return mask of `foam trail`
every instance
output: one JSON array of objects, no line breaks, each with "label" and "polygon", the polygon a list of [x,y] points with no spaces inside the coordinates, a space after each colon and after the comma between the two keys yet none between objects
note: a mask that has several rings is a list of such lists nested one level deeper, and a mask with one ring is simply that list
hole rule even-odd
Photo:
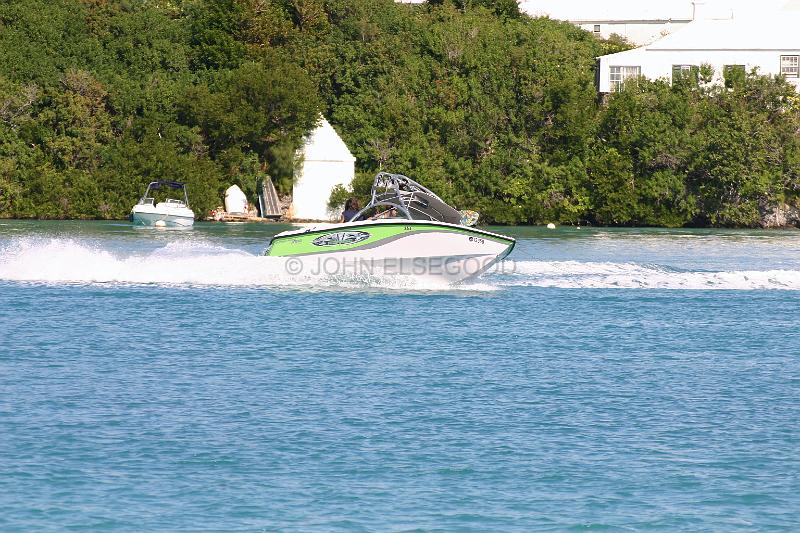
[{"label": "foam trail", "polygon": [[498,286],[528,286],[570,288],[609,288],[699,290],[800,290],[800,271],[790,270],[683,271],[655,265],[628,263],[560,261],[523,261],[505,265],[502,270],[505,274],[498,275],[495,281]]},{"label": "foam trail", "polygon": [[590,289],[616,288],[635,289],[717,290],[800,290],[800,270],[782,270],[683,271],[656,265],[628,263],[560,261],[506,261],[495,267],[482,279],[456,287],[410,276],[296,275],[287,272],[284,258],[258,256],[247,252],[195,241],[173,242],[155,250],[132,253],[113,252],[86,241],[60,238],[13,238],[0,245],[0,280],[55,283],[104,283],[202,286],[362,288],[393,289],[420,291],[462,290],[483,292],[518,286]]},{"label": "foam trail", "polygon": [[[92,244],[72,239],[52,238],[21,238],[8,241],[0,249],[0,280],[57,283],[105,283],[221,286],[267,286],[276,287],[297,286],[395,289],[418,290],[453,290],[450,286],[406,276],[331,276],[307,274],[295,275],[287,272],[285,258],[266,257],[200,242],[175,242],[151,251],[129,254],[115,253]],[[470,285],[467,290],[493,290],[492,286]]]}]

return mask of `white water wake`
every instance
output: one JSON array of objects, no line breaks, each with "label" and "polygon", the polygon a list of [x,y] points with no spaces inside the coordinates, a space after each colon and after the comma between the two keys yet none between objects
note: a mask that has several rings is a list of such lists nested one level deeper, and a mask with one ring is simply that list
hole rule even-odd
[{"label": "white water wake", "polygon": [[569,288],[671,289],[676,290],[800,290],[800,270],[742,270],[720,271],[688,271],[647,264],[602,262],[552,261],[522,261],[505,267],[506,274],[497,283],[501,286],[527,286]]},{"label": "white water wake", "polygon": [[[5,243],[0,248],[0,280],[28,282],[61,283],[102,283],[207,286],[272,287],[337,287],[348,288],[371,287],[383,289],[440,290],[449,288],[446,284],[404,276],[371,276],[356,274],[331,275],[324,273],[304,272],[299,274],[288,271],[285,258],[263,256],[196,241],[172,242],[158,249],[131,253],[110,251],[99,246],[83,241],[59,238],[18,238]],[[472,290],[493,289],[475,285]]]},{"label": "white water wake", "polygon": [[[197,286],[367,288],[440,291],[453,288],[430,280],[408,276],[316,275],[312,273],[294,274],[287,271],[285,258],[267,257],[197,241],[173,242],[154,250],[134,252],[115,252],[85,241],[60,238],[26,238],[13,238],[0,244],[0,280],[25,282],[151,284]],[[685,271],[656,265],[631,263],[559,261],[504,261],[479,280],[455,288],[459,290],[486,291],[518,286],[593,289],[757,290],[800,290],[800,270],[778,270]]]}]

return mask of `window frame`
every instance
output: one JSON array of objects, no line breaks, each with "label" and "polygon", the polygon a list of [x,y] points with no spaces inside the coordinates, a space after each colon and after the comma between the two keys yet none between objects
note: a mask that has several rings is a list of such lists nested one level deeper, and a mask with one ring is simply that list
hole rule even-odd
[{"label": "window frame", "polygon": [[[723,72],[724,86],[730,89],[736,86],[736,81],[746,79],[747,73],[747,66],[740,64],[727,64],[723,66]],[[739,73],[736,75],[733,73]]]},{"label": "window frame", "polygon": [[[609,65],[609,79],[611,92],[619,92],[627,81],[631,79],[638,79],[641,75],[641,65]],[[617,73],[614,72],[614,69],[619,69]]]},{"label": "window frame", "polygon": [[[786,55],[780,55],[780,74],[787,78],[800,78],[800,55],[792,54]],[[795,64],[786,66],[784,62],[787,59],[793,59]],[[786,69],[793,69],[793,73],[787,73]]]},{"label": "window frame", "polygon": [[672,79],[673,85],[675,81],[688,79],[692,81],[696,84],[699,83],[699,72],[700,68],[698,65],[686,64],[672,64]]}]

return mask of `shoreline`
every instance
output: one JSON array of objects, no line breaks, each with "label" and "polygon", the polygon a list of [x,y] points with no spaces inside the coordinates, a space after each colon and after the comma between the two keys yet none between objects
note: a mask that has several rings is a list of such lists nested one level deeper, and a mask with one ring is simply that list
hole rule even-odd
[{"label": "shoreline", "polygon": [[[783,225],[743,226],[682,226],[678,227],[670,226],[625,225],[563,224],[556,224],[556,230],[562,228],[585,229],[649,229],[672,230],[734,230],[795,231],[800,230],[800,225],[790,224]],[[200,222],[231,224],[283,225],[304,224],[335,224],[336,222],[320,220],[274,220],[268,219],[234,220],[216,220],[208,218],[194,220]],[[0,221],[26,222],[30,221],[53,222],[131,222],[126,218],[24,218],[0,217]],[[484,226],[511,228],[538,228],[547,229],[547,223],[535,224],[514,224],[488,223],[479,225]]]}]

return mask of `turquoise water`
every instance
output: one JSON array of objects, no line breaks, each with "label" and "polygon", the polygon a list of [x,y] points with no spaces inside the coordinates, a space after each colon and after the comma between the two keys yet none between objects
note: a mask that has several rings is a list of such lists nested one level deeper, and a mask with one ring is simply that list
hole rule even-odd
[{"label": "turquoise water", "polygon": [[280,226],[199,224],[193,231],[152,232],[109,222],[0,222],[0,531],[327,531],[798,530],[800,518],[800,232],[503,228],[521,240],[505,267],[474,284],[450,290],[394,279],[292,279],[269,258],[257,257]]}]

